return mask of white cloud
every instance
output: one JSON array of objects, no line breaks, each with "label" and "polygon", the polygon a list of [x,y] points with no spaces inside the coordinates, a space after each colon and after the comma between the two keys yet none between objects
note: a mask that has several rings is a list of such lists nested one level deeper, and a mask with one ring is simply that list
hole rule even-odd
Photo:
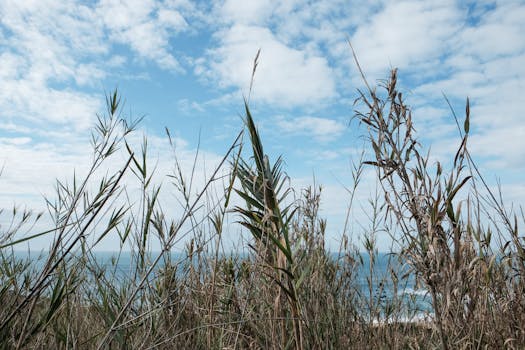
[{"label": "white cloud", "polygon": [[[429,25],[414,31],[412,40],[405,38],[398,42],[400,51],[404,48],[403,42],[418,43],[422,36],[428,37],[429,43],[439,40],[434,44],[438,52],[424,50],[426,44],[421,45],[421,52],[413,51],[411,57],[400,59],[406,63],[401,64],[400,77],[409,76],[413,78],[414,87],[408,101],[415,106],[414,121],[421,134],[430,134],[434,152],[447,153],[457,142],[458,134],[455,123],[442,95],[443,92],[451,101],[461,122],[464,117],[466,96],[470,97],[471,107],[471,136],[470,145],[473,155],[489,157],[490,166],[494,169],[521,168],[525,167],[525,158],[520,150],[525,148],[525,138],[522,131],[524,105],[520,94],[525,87],[525,39],[520,35],[525,29],[525,9],[516,2],[497,3],[494,7],[478,7],[475,19],[465,17],[467,12],[454,10],[454,4],[449,4],[441,22],[428,16]],[[434,35],[429,29],[440,23],[444,30]],[[436,64],[426,69],[420,62],[425,59]],[[451,19],[461,25],[461,30],[457,30],[457,25],[446,25]],[[393,33],[397,35],[397,30],[393,28]],[[423,8],[421,3],[415,7]],[[384,52],[389,52],[388,45]],[[366,70],[366,64],[361,62]]]},{"label": "white cloud", "polygon": [[97,12],[103,19],[104,23],[109,30],[109,35],[111,39],[119,43],[127,44],[142,57],[155,61],[162,68],[176,71],[183,70],[176,57],[170,53],[171,49],[169,41],[170,37],[187,29],[188,24],[180,12],[175,9],[169,8],[153,0],[146,1],[142,0],[127,1],[115,0],[102,0],[97,7]]},{"label": "white cloud", "polygon": [[[351,82],[351,91],[362,83],[355,69],[348,70],[348,66],[355,67],[345,36],[349,34],[362,66],[371,84],[378,78],[385,78],[390,67],[399,67],[399,84],[409,103],[414,106],[414,121],[423,145],[431,146],[432,158],[447,161],[453,156],[460,142],[456,125],[442,93],[449,97],[460,119],[464,117],[465,100],[468,95],[471,101],[471,138],[468,144],[475,157],[481,156],[485,165],[504,172],[511,167],[519,168],[524,166],[525,136],[522,129],[524,107],[519,93],[525,89],[524,54],[525,41],[521,34],[525,29],[525,8],[520,1],[458,3],[454,1],[392,1],[356,2],[320,1],[308,4],[290,1],[283,8],[272,2],[245,2],[227,1],[218,6],[223,16],[215,37],[219,42],[197,66],[196,73],[218,83],[219,88],[240,88],[247,93],[254,55],[258,48],[262,48],[252,99],[280,106],[302,106],[327,100],[348,86],[345,79]],[[299,64],[274,64],[274,56],[288,54],[289,50],[303,53],[307,57],[322,57],[335,91],[321,99],[312,98],[313,94],[297,90],[298,96],[293,96],[285,89],[287,76],[280,71],[293,71]],[[312,138],[325,141],[337,137],[337,128],[333,129],[335,137],[323,127],[314,126],[315,121],[292,115],[287,119],[281,118],[274,122],[284,134],[307,135]],[[328,194],[327,200],[338,207],[327,210],[335,213],[340,209],[340,189]],[[270,74],[264,65],[269,56],[263,44],[271,47],[272,65],[279,67],[278,74]],[[328,149],[316,153],[327,160],[337,156],[332,150]],[[286,49],[279,50],[279,44]]]},{"label": "white cloud", "polygon": [[2,155],[0,162],[5,166],[0,179],[0,191],[5,194],[0,204],[4,208],[10,205],[15,201],[19,202],[22,197],[25,204],[43,210],[43,202],[42,195],[51,194],[54,183],[54,179],[67,177],[72,175],[75,169],[81,173],[86,170],[89,159],[89,147],[83,147],[73,144],[56,145],[48,143],[40,143],[26,142],[23,137],[20,142],[14,142],[12,138],[2,144]]},{"label": "white cloud", "polygon": [[[501,187],[501,191],[506,209],[510,210],[512,206],[515,213],[518,213],[518,217],[520,217],[520,211],[525,210],[525,184],[522,182],[518,182],[514,183],[503,184]],[[499,190],[496,186],[490,189],[495,193],[499,193]]]},{"label": "white cloud", "polygon": [[361,64],[365,71],[374,74],[381,73],[390,67],[406,68],[415,69],[414,65],[423,64],[439,58],[447,48],[446,42],[455,35],[461,27],[461,14],[450,1],[432,1],[428,2],[414,1],[388,2],[383,9],[371,17],[368,23],[363,23],[352,36],[351,41],[358,55]]},{"label": "white cloud", "polygon": [[[72,165],[85,163],[85,133],[102,105],[101,82],[109,77],[124,80],[156,76],[148,71],[150,63],[170,72],[178,72],[191,65],[196,75],[208,84],[198,100],[207,101],[201,104],[194,102],[195,96],[177,97],[179,110],[195,113],[213,108],[221,118],[240,102],[239,91],[248,92],[254,56],[262,48],[252,96],[254,111],[264,103],[273,105],[272,114],[285,114],[286,118],[269,119],[287,136],[295,135],[326,143],[301,159],[328,160],[343,165],[342,134],[346,126],[338,120],[308,116],[326,114],[322,107],[335,110],[355,96],[353,92],[359,77],[356,73],[346,39],[349,35],[371,84],[374,78],[383,78],[390,66],[399,67],[400,87],[408,90],[408,102],[414,106],[414,122],[424,145],[431,141],[434,156],[448,159],[459,143],[455,124],[442,97],[442,91],[448,96],[462,119],[466,95],[471,98],[471,151],[488,169],[505,172],[525,167],[524,103],[520,93],[525,90],[525,9],[522,1],[470,1],[466,3],[451,1],[368,1],[322,0],[308,3],[300,1],[251,1],[229,0],[197,4],[184,0],[103,0],[95,2],[40,0],[0,1],[0,108],[1,112],[0,135],[5,173],[0,179],[0,189],[11,199],[42,193],[43,183],[52,184],[52,178],[70,170]],[[345,199],[339,186],[326,190],[327,212],[341,214]],[[170,164],[160,156],[159,167],[166,169]],[[338,150],[333,150],[328,142],[338,139]],[[295,106],[309,109],[295,115]],[[225,122],[221,127],[224,136],[230,126]],[[143,71],[130,71],[142,62]],[[167,151],[159,146],[158,155]]]},{"label": "white cloud", "polygon": [[317,161],[321,160],[324,161],[330,160],[334,160],[340,157],[341,155],[340,153],[334,150],[324,150],[314,153],[314,156]]},{"label": "white cloud", "polygon": [[255,100],[287,107],[291,107],[299,105],[313,105],[322,103],[334,97],[336,93],[333,74],[325,58],[313,55],[306,51],[290,48],[278,40],[268,28],[252,26],[236,25],[221,31],[214,36],[220,41],[217,47],[209,51],[207,66],[198,68],[197,73],[203,74],[212,81],[217,81],[222,88],[234,87],[247,92],[249,87],[254,57],[260,47],[261,50],[257,72],[255,77],[253,97]]},{"label": "white cloud", "polygon": [[525,49],[525,41],[522,34],[525,29],[525,8],[522,3],[509,1],[498,3],[494,10],[485,12],[480,18],[479,23],[466,28],[460,33],[459,40],[459,45],[462,52],[472,55],[483,60],[489,59],[504,55],[511,55],[516,53]]},{"label": "white cloud", "polygon": [[2,108],[4,117],[12,122],[20,123],[21,120],[25,120],[31,123],[35,127],[51,129],[48,123],[51,123],[62,128],[66,132],[84,130],[90,127],[96,112],[100,106],[100,100],[88,94],[75,91],[67,91],[48,88],[46,85],[29,81],[22,80],[20,81],[6,81],[0,89],[0,107]]},{"label": "white cloud", "polygon": [[226,0],[217,11],[220,15],[220,18],[225,21],[230,21],[235,23],[251,25],[258,24],[264,24],[272,13],[275,7],[276,3],[275,1],[255,1],[233,0]]},{"label": "white cloud", "polygon": [[[92,11],[84,5],[71,2],[41,1],[5,1],[0,4],[1,24],[7,31],[0,60],[2,66],[0,94],[0,104],[5,122],[11,124],[32,123],[32,128],[56,130],[60,127],[68,131],[83,130],[90,126],[100,102],[97,98],[74,89],[60,88],[55,84],[67,84],[74,82],[78,87],[92,84],[105,76],[105,72],[101,70],[96,61],[92,63],[85,63],[81,60],[90,55],[103,55],[108,49],[102,40],[102,29]],[[22,131],[22,125],[14,128]]]},{"label": "white cloud", "polygon": [[8,32],[5,44],[11,53],[17,55],[17,59],[27,69],[26,78],[36,81],[45,81],[50,79],[61,82],[73,78],[76,74],[77,60],[87,53],[92,54],[102,54],[107,52],[108,47],[104,44],[102,27],[91,9],[85,6],[71,2],[41,1],[31,2],[7,1],[0,4],[1,22]]},{"label": "white cloud", "polygon": [[[75,174],[78,180],[85,177],[92,161],[92,153],[87,132],[74,142],[68,143],[37,142],[25,137],[17,138],[0,138],[2,153],[0,157],[0,194],[0,208],[8,209],[15,205],[23,205],[38,212],[46,212],[44,197],[53,202],[57,197],[54,186],[56,179],[71,185]],[[184,139],[174,137],[175,151],[170,147],[167,137],[148,135],[148,172],[155,172],[150,188],[163,184],[159,200],[168,219],[179,220],[183,211],[181,204],[184,200],[173,185],[174,179],[166,177],[168,174],[179,175],[175,168],[174,154],[177,158],[187,187],[192,182],[190,197],[193,201],[209,179],[213,171],[222,159],[222,154],[200,150],[196,159],[196,149],[191,148]],[[123,146],[119,151],[109,159],[93,177],[88,187],[92,194],[97,192],[101,177],[119,169],[126,163],[128,155]],[[123,179],[122,185],[126,187],[126,193],[134,211],[138,209],[141,184],[129,169]],[[141,152],[142,130],[139,130],[128,136],[128,141],[138,156]],[[103,250],[111,250],[118,246],[117,237],[108,237],[97,248]],[[32,241],[32,249],[48,248],[49,240]],[[220,181],[216,181],[209,189],[219,195],[223,192]],[[211,204],[202,201],[196,212],[198,217]],[[48,229],[52,224],[48,215],[45,215],[41,229]],[[0,215],[0,225],[10,218]],[[126,199],[121,198],[112,204],[115,206]],[[225,168],[218,173],[222,175],[229,165],[226,161]],[[152,249],[159,249],[158,242]],[[183,231],[179,235],[183,238]]]},{"label": "white cloud", "polygon": [[516,125],[500,126],[492,130],[483,130],[471,137],[470,142],[471,153],[478,158],[483,157],[488,157],[487,165],[494,169],[503,169],[507,168],[515,170],[521,169],[525,169],[525,123]]},{"label": "white cloud", "polygon": [[343,133],[346,128],[344,124],[332,119],[323,118],[307,116],[303,117],[287,118],[281,117],[277,117],[276,124],[280,131],[290,134],[297,134],[312,137],[319,141],[334,141]]},{"label": "white cloud", "polygon": [[[0,105],[5,123],[18,124],[14,129],[21,130],[29,122],[41,132],[50,131],[67,133],[87,129],[93,122],[96,113],[101,108],[101,82],[117,68],[128,62],[128,58],[121,55],[113,55],[113,41],[129,45],[140,59],[152,60],[162,68],[179,71],[180,66],[176,58],[170,53],[171,47],[169,40],[176,34],[186,29],[188,25],[183,16],[177,11],[176,6],[186,9],[192,7],[180,2],[168,3],[153,1],[124,2],[105,0],[96,5],[72,1],[6,1],[0,2],[0,26],[2,34],[2,50],[0,54],[0,78],[2,82],[0,89]],[[91,88],[97,88],[97,93],[90,92]]]},{"label": "white cloud", "polygon": [[177,102],[177,108],[181,111],[186,114],[191,114],[197,112],[197,113],[201,113],[205,111],[205,109],[202,104],[198,103],[195,101],[191,101],[187,99],[182,99],[178,101]]},{"label": "white cloud", "polygon": [[12,138],[0,138],[0,144],[20,145],[24,145],[29,143],[31,142],[31,138],[27,137],[14,137]]}]

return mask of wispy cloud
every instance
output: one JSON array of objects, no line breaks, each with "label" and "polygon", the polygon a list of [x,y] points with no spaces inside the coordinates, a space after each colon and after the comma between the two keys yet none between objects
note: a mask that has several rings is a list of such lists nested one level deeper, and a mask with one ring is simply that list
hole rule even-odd
[{"label": "wispy cloud", "polygon": [[177,108],[182,112],[186,114],[191,114],[195,112],[201,113],[205,111],[205,107],[201,104],[195,101],[191,101],[187,99],[182,99],[177,102]]}]

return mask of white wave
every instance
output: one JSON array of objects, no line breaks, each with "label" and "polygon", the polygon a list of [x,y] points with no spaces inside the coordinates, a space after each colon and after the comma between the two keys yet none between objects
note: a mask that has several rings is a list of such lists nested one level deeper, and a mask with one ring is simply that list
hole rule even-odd
[{"label": "white wave", "polygon": [[383,318],[379,319],[374,319],[372,322],[373,325],[379,325],[399,323],[431,323],[434,318],[434,314],[430,312],[425,312],[421,313],[418,313],[409,317],[410,316],[403,316],[391,317],[387,319]]},{"label": "white wave", "polygon": [[424,296],[428,295],[429,291],[423,288],[417,289],[409,288],[407,288],[399,292],[400,295],[411,295]]}]

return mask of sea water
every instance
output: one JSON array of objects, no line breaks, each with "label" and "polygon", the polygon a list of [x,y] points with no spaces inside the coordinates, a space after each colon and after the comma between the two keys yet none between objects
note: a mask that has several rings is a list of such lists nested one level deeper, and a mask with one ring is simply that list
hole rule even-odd
[{"label": "sea water", "polygon": [[[379,310],[379,318],[383,318],[383,322],[391,321],[385,313],[389,304],[396,303],[405,309],[398,310],[396,321],[404,321],[413,322],[432,317],[430,302],[428,291],[418,285],[413,274],[409,273],[408,265],[398,260],[393,254],[381,253],[374,254],[371,265],[371,257],[367,252],[358,254],[359,263],[355,267],[355,290],[359,295],[362,302],[360,308],[365,317],[371,305]],[[135,278],[138,283],[139,277],[133,275],[136,271],[137,255],[122,251],[120,252],[91,252],[91,258],[111,282],[117,285],[123,281]],[[38,272],[44,267],[47,257],[46,253],[36,254],[32,252],[19,251],[13,253],[17,260],[30,262],[33,269]],[[172,253],[169,258],[174,265],[188,264],[188,256],[184,253]],[[156,275],[165,264],[165,260],[161,259],[158,265],[153,270],[149,280],[153,281]],[[149,255],[145,270],[149,267],[152,260],[156,258],[159,253],[153,252]],[[339,258],[338,253],[330,253],[330,257],[335,260]],[[176,270],[182,274],[184,269],[180,268]],[[246,256],[235,256],[241,259]],[[196,263],[195,258],[192,263]]]}]

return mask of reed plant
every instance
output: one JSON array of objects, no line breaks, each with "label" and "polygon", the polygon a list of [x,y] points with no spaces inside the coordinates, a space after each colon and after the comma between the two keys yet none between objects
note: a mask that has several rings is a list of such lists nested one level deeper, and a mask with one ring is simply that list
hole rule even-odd
[{"label": "reed plant", "polygon": [[[494,307],[501,302],[500,307],[512,301],[522,305],[522,293],[518,291],[522,282],[523,274],[517,273],[510,279],[500,276],[507,280],[506,297],[500,295],[496,300],[492,288],[495,284],[495,268],[505,275],[512,270],[516,271],[515,259],[522,250],[523,240],[518,239],[518,217],[505,211],[502,200],[498,201],[480,173],[468,150],[468,139],[470,127],[470,103],[467,97],[464,120],[461,126],[456,115],[452,109],[459,131],[460,139],[457,151],[450,163],[450,169],[446,172],[442,163],[429,164],[430,154],[424,152],[415,135],[415,128],[410,107],[406,105],[402,94],[397,88],[397,69],[392,70],[390,77],[380,85],[380,91],[369,86],[362,71],[359,67],[366,87],[365,91],[359,91],[359,100],[365,107],[365,112],[356,112],[356,118],[367,127],[369,140],[374,159],[363,163],[375,166],[387,208],[384,219],[393,221],[396,227],[391,236],[400,248],[399,254],[407,261],[416,277],[421,280],[432,298],[433,324],[440,339],[440,347],[444,349],[489,347],[494,348],[513,347],[515,343],[523,344],[522,327],[499,318],[501,311],[495,312]],[[487,338],[487,330],[497,327],[493,321],[505,323],[507,328],[497,335]],[[492,230],[498,230],[500,246],[496,252],[491,240]],[[462,196],[462,201],[456,198],[472,182],[471,192]],[[504,224],[487,221],[495,213]]]},{"label": "reed plant", "polygon": [[[161,184],[154,179],[158,169],[151,165],[146,137],[140,144],[133,143],[138,120],[123,116],[120,96],[116,90],[107,97],[107,112],[98,117],[92,136],[93,161],[84,176],[74,175],[70,181],[57,181],[55,198],[47,198],[48,214],[37,213],[17,207],[0,212],[5,223],[0,228],[0,348],[115,349],[346,349],[383,348],[406,349],[436,348],[451,349],[522,348],[525,344],[525,249],[518,225],[525,220],[524,214],[507,211],[501,193],[492,192],[469,153],[470,105],[468,100],[459,132],[457,151],[446,164],[433,162],[415,135],[416,122],[397,85],[397,70],[393,70],[389,79],[372,88],[364,78],[365,89],[359,92],[356,118],[367,133],[370,159],[362,159],[353,169],[347,204],[352,208],[365,167],[374,167],[377,175],[377,193],[366,203],[359,203],[369,214],[367,221],[343,227],[338,252],[326,250],[327,221],[320,216],[323,188],[317,184],[301,189],[292,189],[281,157],[271,163],[247,100],[244,105],[244,132],[240,132],[200,189],[196,187],[197,157],[190,173],[185,173],[168,129],[165,140],[173,149],[173,170]],[[17,251],[41,236],[49,239],[49,250],[39,255],[22,255]],[[232,250],[224,248],[224,235],[230,226],[243,228],[241,244]],[[119,242],[111,259],[101,260],[96,247],[111,236]],[[377,250],[378,233],[391,235],[392,248],[386,255]],[[163,207],[161,197],[166,194],[179,198],[179,210]],[[407,293],[419,286],[429,294],[422,301]],[[51,228],[36,232],[44,217],[51,218]],[[413,319],[426,311],[427,319]]]}]

